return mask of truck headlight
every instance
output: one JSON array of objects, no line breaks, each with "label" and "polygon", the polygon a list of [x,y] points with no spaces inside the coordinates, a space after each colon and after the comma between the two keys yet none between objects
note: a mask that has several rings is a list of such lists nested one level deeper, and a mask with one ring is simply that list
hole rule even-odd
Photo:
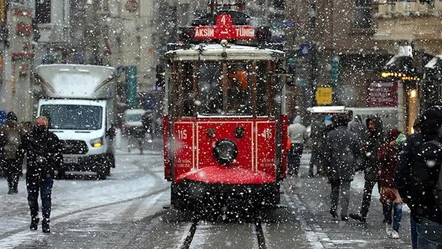
[{"label": "truck headlight", "polygon": [[228,139],[223,139],[216,142],[214,147],[213,149],[213,153],[216,160],[220,163],[225,165],[226,164],[232,163],[236,158],[238,154],[238,149],[235,143],[232,141]]},{"label": "truck headlight", "polygon": [[90,141],[91,146],[95,148],[103,146],[103,139],[102,137],[100,138],[94,139]]}]

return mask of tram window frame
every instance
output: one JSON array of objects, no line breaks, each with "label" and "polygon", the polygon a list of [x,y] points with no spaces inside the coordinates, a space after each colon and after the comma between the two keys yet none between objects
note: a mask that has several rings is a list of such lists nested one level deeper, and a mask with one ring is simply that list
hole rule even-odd
[{"label": "tram window frame", "polygon": [[[234,61],[176,61],[172,63],[172,71],[177,72],[171,76],[172,82],[170,92],[170,108],[172,116],[181,118],[203,116],[258,116],[265,117],[276,116],[278,112],[278,105],[274,101],[277,91],[275,75],[273,74],[275,66],[274,61],[268,60],[240,61],[236,60]],[[247,87],[244,92],[238,91],[238,87],[229,76],[239,66],[246,70],[247,77]],[[240,105],[244,105],[236,109],[231,107],[239,106],[233,101],[238,101]],[[214,101],[212,108],[208,101]],[[202,72],[208,68],[212,68],[207,72]]]}]

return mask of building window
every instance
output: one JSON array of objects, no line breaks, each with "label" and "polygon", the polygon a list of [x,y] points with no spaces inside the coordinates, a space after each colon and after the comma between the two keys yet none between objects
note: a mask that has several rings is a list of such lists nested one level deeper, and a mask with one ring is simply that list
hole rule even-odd
[{"label": "building window", "polygon": [[51,0],[36,0],[35,6],[35,10],[36,14],[35,13],[36,19],[38,24],[43,24],[52,22],[51,21]]},{"label": "building window", "polygon": [[371,26],[371,19],[372,13],[371,4],[371,0],[356,0],[355,3],[355,14],[354,19],[355,27],[358,28],[370,28]]}]

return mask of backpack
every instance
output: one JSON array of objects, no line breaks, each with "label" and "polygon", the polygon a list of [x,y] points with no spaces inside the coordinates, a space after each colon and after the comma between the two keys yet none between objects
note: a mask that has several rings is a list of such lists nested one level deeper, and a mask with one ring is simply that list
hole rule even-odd
[{"label": "backpack", "polygon": [[[442,143],[435,140],[425,142],[419,147],[415,164],[412,171],[412,187],[416,190],[422,190],[420,191],[412,191],[417,193],[413,196],[412,194],[412,199],[426,199],[423,193],[424,192],[424,187],[430,185],[434,185],[434,187],[431,194],[433,194],[437,206],[442,210]],[[434,178],[430,178],[431,173],[435,173],[438,168],[438,174],[435,183],[433,179]]]}]

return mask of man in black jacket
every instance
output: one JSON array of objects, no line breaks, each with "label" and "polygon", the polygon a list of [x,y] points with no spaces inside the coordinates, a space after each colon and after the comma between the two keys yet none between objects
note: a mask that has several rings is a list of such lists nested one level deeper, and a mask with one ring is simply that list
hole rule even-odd
[{"label": "man in black jacket", "polygon": [[366,119],[366,124],[367,128],[364,140],[363,141],[362,153],[363,153],[365,162],[364,177],[364,188],[363,192],[362,201],[359,213],[351,213],[349,216],[354,219],[362,222],[366,222],[366,218],[368,214],[371,201],[372,192],[374,187],[379,179],[378,171],[379,169],[378,155],[378,151],[381,145],[385,140],[385,134],[384,134],[382,121],[380,117],[376,116],[371,116]]},{"label": "man in black jacket", "polygon": [[439,174],[440,167],[429,167],[424,164],[417,162],[419,157],[421,145],[427,141],[436,140],[442,143],[442,137],[441,133],[442,125],[442,110],[439,106],[434,106],[425,111],[420,118],[421,132],[411,136],[407,140],[400,154],[398,163],[395,170],[395,182],[403,201],[410,207],[412,218],[416,221],[417,239],[417,248],[442,248],[442,211],[437,205],[432,190]]},{"label": "man in black jacket", "polygon": [[46,117],[40,116],[35,120],[33,129],[23,137],[21,145],[24,153],[26,153],[27,163],[26,181],[28,196],[28,202],[30,209],[31,219],[30,230],[36,230],[39,222],[38,213],[39,208],[38,200],[39,192],[41,197],[42,213],[42,229],[44,233],[50,233],[50,228],[49,226],[51,210],[51,195],[55,168],[59,167],[62,162],[62,158],[61,151],[62,147],[58,137],[53,133],[48,130],[48,121]]}]

